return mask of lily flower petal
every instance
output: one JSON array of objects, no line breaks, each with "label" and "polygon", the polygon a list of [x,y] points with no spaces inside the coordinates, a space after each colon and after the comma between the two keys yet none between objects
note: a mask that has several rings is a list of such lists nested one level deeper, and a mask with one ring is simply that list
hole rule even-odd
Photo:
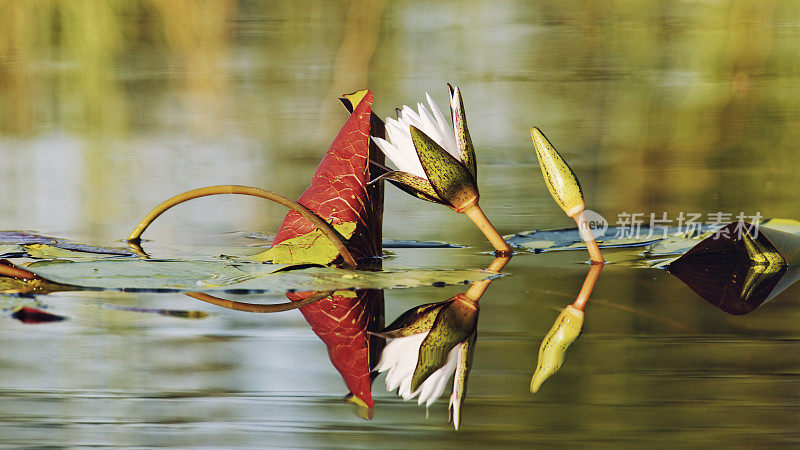
[{"label": "lily flower petal", "polygon": [[445,144],[443,147],[446,149],[458,149],[453,131],[453,129],[446,120],[441,110],[428,93],[425,94],[429,105],[430,106],[437,123],[445,140]]},{"label": "lily flower petal", "polygon": [[475,332],[479,311],[477,305],[467,300],[460,294],[447,302],[447,305],[438,312],[432,328],[420,345],[419,356],[413,376],[411,388],[416,389],[437,370],[445,365],[452,349],[469,338]]},{"label": "lily flower petal", "polygon": [[[377,335],[394,339],[386,345],[377,367],[378,372],[387,372],[386,381],[387,390],[391,391],[397,389],[397,394],[408,400],[419,395],[418,403],[430,406],[442,395],[449,381],[455,376],[454,389],[458,389],[458,399],[463,398],[465,378],[469,367],[463,367],[471,362],[471,350],[474,346],[478,310],[478,306],[460,294],[449,301],[421,305],[404,313],[382,332],[372,333]],[[472,342],[471,346],[465,342]]]},{"label": "lily flower petal", "polygon": [[459,347],[457,346],[448,353],[447,362],[423,382],[419,389],[419,395],[418,404],[420,405],[424,402],[428,406],[434,403],[443,393],[448,381],[452,378],[458,366],[458,361]]},{"label": "lily flower petal", "polygon": [[477,169],[474,149],[467,126],[466,117],[460,90],[458,87],[454,87],[448,84],[450,92],[450,102],[453,125],[458,152],[458,158],[470,172],[473,178],[477,180]]},{"label": "lily flower petal", "polygon": [[[410,379],[415,369],[420,346],[427,333],[419,333],[402,337],[394,339],[387,344],[382,353],[381,359],[378,364],[378,372],[388,371],[386,379],[386,386],[388,391],[396,390],[399,386],[404,392],[403,382]],[[407,384],[410,386],[410,380]]]},{"label": "lily flower petal", "polygon": [[460,427],[460,410],[461,406],[466,394],[466,386],[468,377],[472,364],[476,339],[476,333],[472,333],[471,337],[456,347],[458,350],[458,368],[453,381],[453,386],[449,404],[449,409],[450,421],[452,421],[456,430]]}]

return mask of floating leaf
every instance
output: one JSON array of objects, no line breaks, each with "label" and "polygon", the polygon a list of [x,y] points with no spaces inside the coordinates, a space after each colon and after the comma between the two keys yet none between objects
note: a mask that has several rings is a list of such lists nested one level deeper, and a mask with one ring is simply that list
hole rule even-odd
[{"label": "floating leaf", "polygon": [[35,324],[53,322],[66,320],[65,317],[49,313],[42,310],[25,306],[23,306],[16,309],[10,316],[26,324]]},{"label": "floating leaf", "polygon": [[224,261],[139,260],[111,258],[89,261],[37,261],[25,268],[48,280],[79,289],[167,292],[195,291],[245,293],[278,293],[290,291],[302,292],[319,290],[384,289],[467,283],[490,278],[498,274],[474,270],[451,270],[367,271],[346,270],[326,267],[309,267],[293,270],[284,270],[290,267],[285,265],[248,263],[234,264]]},{"label": "floating leaf", "polygon": [[[351,115],[323,158],[308,188],[298,201],[332,224],[337,231],[347,239],[348,250],[358,259],[366,259],[380,266],[382,232],[383,182],[368,183],[372,178],[370,160],[382,164],[384,157],[369,136],[384,137],[384,123],[371,111],[372,95],[369,91],[360,91],[344,96],[342,100]],[[371,372],[377,362],[385,340],[366,333],[383,327],[383,291],[363,290],[351,297],[339,291],[329,297],[299,309],[313,330],[327,346],[330,359],[350,390],[349,401],[370,409],[374,404],[371,394]],[[270,250],[257,256],[278,262],[327,264],[335,260],[339,252],[328,250],[309,227],[307,221],[291,211],[283,221]],[[297,301],[315,293],[311,292],[304,295],[286,294],[290,300]],[[356,281],[361,275],[350,273],[343,275],[344,279]]]},{"label": "floating leaf", "polygon": [[[348,248],[356,259],[380,255],[380,249],[375,249],[375,242],[380,243],[382,210],[382,182],[367,186],[369,179],[369,158],[380,159],[377,152],[371,151],[371,135],[380,137],[383,133],[383,123],[374,119],[371,110],[373,98],[371,91],[362,95],[352,95],[348,101],[360,101],[336,137],[320,163],[311,181],[311,186],[298,198],[299,202],[336,227],[346,223],[355,224],[356,228],[347,243]],[[285,241],[314,231],[316,227],[292,210],[285,217],[273,242],[273,247]],[[322,249],[303,253],[309,260],[291,262],[328,264],[333,261],[330,250]],[[320,240],[315,240],[315,246],[330,245]]]},{"label": "floating leaf", "polygon": [[67,245],[56,243],[55,245],[51,244],[32,244],[23,246],[25,252],[28,257],[38,259],[95,259],[100,255],[126,256],[133,257],[138,256],[132,252],[125,249],[112,249],[79,244],[71,244]]},{"label": "floating leaf", "polygon": [[[329,239],[319,229],[315,229],[310,232],[280,242],[269,249],[252,257],[255,261],[271,261],[277,264],[299,264],[308,262],[333,261],[339,254],[338,250],[331,244]],[[351,238],[356,229],[356,222],[344,222],[333,227],[343,238],[347,239]]]},{"label": "floating leaf", "polygon": [[5,258],[18,257],[23,256],[26,254],[25,250],[22,245],[12,244],[0,244],[0,257]]},{"label": "floating leaf", "polygon": [[[775,297],[800,278],[800,235],[760,226],[757,234],[750,235],[747,230],[756,229],[747,223],[731,223],[699,243],[667,266],[667,270],[678,278],[705,300],[729,314],[739,315],[748,313]],[[773,223],[778,226],[787,225],[786,221]]]},{"label": "floating leaf", "polygon": [[32,234],[22,231],[0,231],[0,257],[27,257],[44,259],[61,258],[93,258],[99,255],[138,256],[128,248],[118,248],[102,247],[71,242],[69,240]]},{"label": "floating leaf", "polygon": [[13,231],[0,231],[0,243],[7,244],[48,244],[56,242],[56,239],[51,237],[38,235],[24,231]]},{"label": "floating leaf", "polygon": [[[586,250],[586,245],[580,235],[578,228],[566,228],[562,229],[525,231],[504,238],[516,250],[526,250],[537,253],[556,250]],[[638,233],[630,234],[630,229],[623,229],[619,227],[609,227],[606,231],[604,236],[598,237],[597,241],[600,248],[637,247],[641,247],[662,239],[664,234],[664,230],[659,230],[650,235],[649,227],[641,227]],[[676,232],[677,228],[671,231]]]}]

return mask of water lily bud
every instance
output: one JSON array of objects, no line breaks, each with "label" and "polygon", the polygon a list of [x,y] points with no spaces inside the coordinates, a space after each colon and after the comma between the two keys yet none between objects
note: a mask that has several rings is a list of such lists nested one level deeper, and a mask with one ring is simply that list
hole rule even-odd
[{"label": "water lily bud", "polygon": [[537,367],[532,379],[530,389],[532,393],[536,393],[544,381],[555,373],[563,364],[566,350],[579,335],[581,330],[584,318],[584,312],[571,305],[565,308],[558,317],[550,331],[546,335],[540,347]]},{"label": "water lily bud", "polygon": [[543,176],[548,189],[555,200],[568,216],[572,217],[586,209],[579,181],[570,167],[545,136],[538,127],[532,127],[531,135]]}]

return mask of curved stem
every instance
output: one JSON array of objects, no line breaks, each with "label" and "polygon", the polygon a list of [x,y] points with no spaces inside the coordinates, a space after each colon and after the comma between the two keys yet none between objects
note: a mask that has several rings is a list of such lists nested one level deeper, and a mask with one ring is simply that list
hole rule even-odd
[{"label": "curved stem", "polygon": [[0,260],[0,276],[4,276],[27,280],[40,279],[40,277],[34,273],[17,267],[5,260]]},{"label": "curved stem", "polygon": [[586,244],[593,265],[594,264],[604,264],[605,262],[595,238],[591,231],[591,229],[583,211],[583,210],[579,213],[572,216],[576,223],[581,237]]},{"label": "curved stem", "polygon": [[248,195],[263,198],[280,204],[298,213],[315,226],[330,240],[340,253],[346,265],[356,268],[356,262],[334,229],[326,222],[311,210],[296,202],[280,195],[264,189],[249,186],[231,185],[217,185],[192,190],[177,195],[163,202],[154,208],[136,227],[128,238],[128,242],[139,243],[141,235],[154,220],[164,212],[172,207],[189,200],[207,196],[229,194]]},{"label": "curved stem", "polygon": [[270,313],[281,312],[299,308],[323,299],[333,294],[334,291],[320,291],[304,299],[297,301],[278,304],[254,304],[222,299],[208,294],[197,292],[188,292],[183,294],[193,298],[222,307],[234,310],[256,313]]},{"label": "curved stem", "polygon": [[473,204],[463,211],[476,225],[487,238],[496,250],[496,256],[509,256],[512,254],[511,249],[507,243],[493,226],[477,204]]}]

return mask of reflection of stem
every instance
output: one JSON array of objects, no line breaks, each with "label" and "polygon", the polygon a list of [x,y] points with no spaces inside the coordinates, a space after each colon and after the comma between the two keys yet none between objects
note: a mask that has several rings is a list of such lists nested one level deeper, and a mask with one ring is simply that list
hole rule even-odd
[{"label": "reflection of stem", "polygon": [[154,208],[137,226],[128,238],[128,240],[136,243],[140,242],[140,236],[153,221],[164,212],[172,207],[189,200],[210,195],[235,194],[255,196],[276,202],[298,213],[315,226],[333,243],[343,258],[346,265],[356,267],[356,262],[335,231],[331,226],[312,211],[296,202],[273,192],[254,187],[235,185],[218,185],[196,189],[179,194],[163,202]]},{"label": "reflection of stem", "polygon": [[[493,280],[475,281],[470,288],[464,293],[465,297],[474,302],[478,302]],[[510,256],[505,256],[503,257],[496,257],[487,269],[484,269],[489,272],[499,273],[505,266],[511,258]]]},{"label": "reflection of stem", "polygon": [[572,306],[582,311],[584,308],[598,279],[604,265],[602,264],[592,264],[587,275],[580,291],[575,301]]},{"label": "reflection of stem", "polygon": [[496,250],[496,256],[510,256],[512,252],[506,241],[502,237],[493,226],[477,204],[473,204],[463,211],[476,225],[487,238]]},{"label": "reflection of stem", "polygon": [[604,260],[594,236],[591,231],[583,210],[581,212],[572,216],[576,223],[580,234],[586,245],[591,258],[592,264],[604,264]]},{"label": "reflection of stem", "polygon": [[235,310],[257,313],[270,313],[286,311],[302,307],[323,299],[331,295],[335,291],[322,291],[314,294],[304,299],[297,301],[278,304],[256,304],[246,303],[223,299],[203,293],[195,292],[187,292],[186,295],[196,299],[222,307]]}]

